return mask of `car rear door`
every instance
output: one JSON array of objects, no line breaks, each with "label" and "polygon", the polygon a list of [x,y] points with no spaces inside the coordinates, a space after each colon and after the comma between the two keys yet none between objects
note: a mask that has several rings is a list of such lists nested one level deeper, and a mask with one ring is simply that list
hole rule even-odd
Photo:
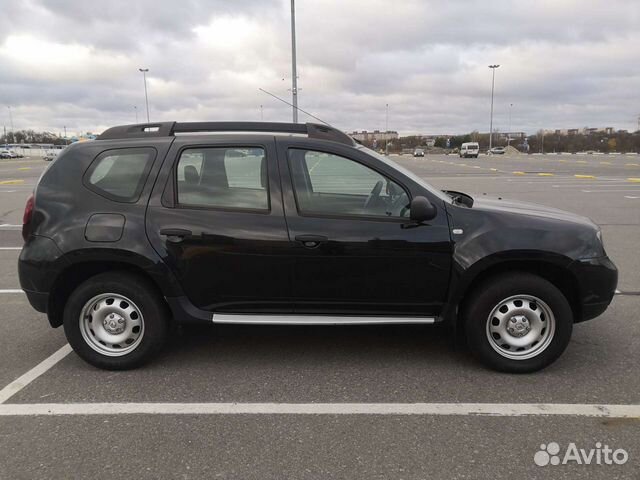
[{"label": "car rear door", "polygon": [[449,228],[443,201],[434,196],[430,199],[436,206],[438,213],[436,218],[424,225],[417,226],[408,219],[408,205],[411,198],[420,195],[432,197],[427,191],[387,165],[359,150],[338,144],[301,138],[283,137],[277,139],[285,212],[290,237],[293,243],[295,312],[303,314],[434,316],[439,313],[446,298],[451,267],[451,246]]},{"label": "car rear door", "polygon": [[270,136],[217,135],[208,137],[178,136],[174,142],[150,200],[146,218],[147,234],[153,246],[176,276],[191,304],[201,310],[223,312],[289,312],[292,308],[290,244],[284,217],[274,137]]}]

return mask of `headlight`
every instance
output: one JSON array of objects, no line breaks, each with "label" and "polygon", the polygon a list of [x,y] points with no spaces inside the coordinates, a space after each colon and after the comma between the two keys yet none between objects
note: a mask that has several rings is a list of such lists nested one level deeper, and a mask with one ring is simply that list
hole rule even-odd
[{"label": "headlight", "polygon": [[602,229],[598,229],[596,236],[600,243],[603,245]]}]

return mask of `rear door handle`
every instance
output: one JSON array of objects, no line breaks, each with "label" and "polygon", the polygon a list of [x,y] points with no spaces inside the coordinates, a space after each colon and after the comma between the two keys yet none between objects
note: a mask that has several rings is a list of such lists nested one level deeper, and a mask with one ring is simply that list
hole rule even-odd
[{"label": "rear door handle", "polygon": [[295,238],[296,241],[300,242],[307,248],[317,248],[320,244],[328,241],[328,237],[320,235],[297,235]]},{"label": "rear door handle", "polygon": [[159,231],[161,235],[169,237],[173,237],[173,241],[180,241],[186,237],[191,236],[192,232],[189,230],[177,228],[166,228]]}]

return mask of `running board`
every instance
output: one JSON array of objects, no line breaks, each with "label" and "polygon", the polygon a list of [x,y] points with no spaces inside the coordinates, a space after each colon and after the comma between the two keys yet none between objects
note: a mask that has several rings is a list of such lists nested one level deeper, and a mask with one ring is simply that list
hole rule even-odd
[{"label": "running board", "polygon": [[274,325],[360,325],[383,324],[432,324],[436,322],[435,317],[395,317],[373,316],[335,316],[313,315],[299,315],[285,314],[281,315],[271,314],[262,315],[252,314],[229,314],[213,313],[212,318],[213,323],[228,324],[251,324]]}]

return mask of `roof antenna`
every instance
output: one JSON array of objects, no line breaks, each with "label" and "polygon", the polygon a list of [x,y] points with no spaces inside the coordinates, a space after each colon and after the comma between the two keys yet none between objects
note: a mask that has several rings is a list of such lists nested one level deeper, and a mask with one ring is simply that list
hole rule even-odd
[{"label": "roof antenna", "polygon": [[267,94],[288,105],[298,110],[330,127],[335,128],[332,125],[325,121],[296,106],[277,96],[261,88],[259,88],[259,90]]}]

